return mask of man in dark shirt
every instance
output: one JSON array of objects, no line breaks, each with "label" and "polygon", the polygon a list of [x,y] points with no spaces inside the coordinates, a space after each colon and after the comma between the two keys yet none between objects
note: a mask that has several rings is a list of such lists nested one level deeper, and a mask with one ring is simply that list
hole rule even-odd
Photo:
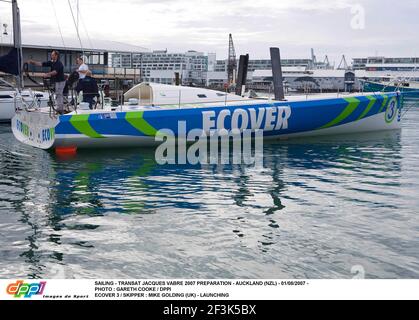
[{"label": "man in dark shirt", "polygon": [[27,62],[30,64],[42,67],[50,67],[51,71],[44,74],[42,78],[50,78],[52,83],[54,83],[55,87],[55,93],[58,113],[63,113],[64,110],[63,93],[66,81],[64,75],[64,67],[59,58],[59,52],[55,49],[51,54],[51,61],[41,62],[30,60]]},{"label": "man in dark shirt", "polygon": [[99,98],[100,96],[98,92],[98,86],[96,80],[89,75],[87,75],[82,79],[80,79],[78,83],[76,89],[77,94],[81,91],[83,92],[83,102],[88,102],[89,104],[89,108],[93,110],[94,97],[98,97]]}]

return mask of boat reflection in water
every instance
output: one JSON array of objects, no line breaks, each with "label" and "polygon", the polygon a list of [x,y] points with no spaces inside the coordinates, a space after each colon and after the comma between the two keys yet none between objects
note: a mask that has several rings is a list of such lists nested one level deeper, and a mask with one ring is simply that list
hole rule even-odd
[{"label": "boat reflection in water", "polygon": [[[371,220],[384,218],[403,202],[393,195],[399,190],[401,173],[401,148],[399,130],[378,133],[264,143],[264,164],[262,168],[238,165],[159,165],[154,161],[154,149],[104,150],[84,150],[71,159],[61,160],[54,154],[31,148],[30,158],[18,158],[23,146],[2,155],[3,174],[13,176],[20,190],[18,197],[7,200],[12,210],[20,214],[19,225],[25,232],[21,239],[20,255],[30,267],[24,271],[29,277],[48,277],[52,266],[61,266],[66,277],[185,277],[290,277],[306,275],[316,277],[343,273],[341,265],[331,269],[327,260],[357,237],[353,234],[355,226],[360,234],[369,232]],[[313,260],[320,259],[316,267],[309,267]],[[295,259],[302,259],[296,266]]]},{"label": "boat reflection in water", "polygon": [[[57,204],[57,214],[92,214],[121,213],[140,214],[155,213],[164,208],[191,210],[195,212],[210,213],[209,204],[202,196],[209,195],[211,200],[216,195],[221,201],[224,192],[233,199],[236,206],[260,206],[254,198],[255,194],[270,194],[272,205],[267,205],[262,212],[269,214],[281,209],[279,195],[282,189],[303,183],[296,181],[287,181],[287,172],[294,170],[299,172],[291,178],[302,177],[309,178],[311,173],[316,173],[318,181],[328,181],[323,172],[329,170],[351,174],[371,165],[385,166],[374,172],[378,179],[382,173],[385,179],[389,172],[397,173],[397,155],[400,150],[399,140],[400,131],[353,135],[347,138],[337,137],[317,138],[275,142],[265,142],[264,151],[264,168],[258,168],[251,165],[158,165],[154,158],[154,149],[132,149],[112,151],[98,150],[92,151],[84,150],[72,159],[61,159],[54,155],[50,155],[54,170],[54,179],[57,185],[50,191]],[[383,161],[383,154],[370,151],[378,146],[391,157],[392,161]],[[339,183],[330,179],[330,183]]]}]

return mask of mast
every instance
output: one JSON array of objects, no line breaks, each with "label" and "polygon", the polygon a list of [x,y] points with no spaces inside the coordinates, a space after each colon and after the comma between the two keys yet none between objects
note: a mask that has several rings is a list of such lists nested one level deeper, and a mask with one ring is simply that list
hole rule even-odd
[{"label": "mast", "polygon": [[80,15],[79,6],[79,0],[77,0],[77,33],[79,33],[79,13]]},{"label": "mast", "polygon": [[229,34],[229,50],[227,66],[228,80],[228,85],[230,86],[236,83],[236,79],[235,75],[237,67],[236,55],[233,41],[232,34]]},{"label": "mast", "polygon": [[78,21],[79,13],[79,3],[77,0],[77,12],[77,16],[75,17],[72,6],[70,0],[68,0],[68,3],[72,17],[74,25],[76,29],[77,35],[80,45],[81,50],[84,56],[84,51],[83,44],[80,37]]},{"label": "mast", "polygon": [[17,52],[18,76],[17,74],[16,81],[17,87],[19,91],[23,88],[24,84],[22,70],[22,47],[21,32],[20,15],[20,11],[17,2],[17,0],[12,0],[13,22],[14,47],[16,48]]}]

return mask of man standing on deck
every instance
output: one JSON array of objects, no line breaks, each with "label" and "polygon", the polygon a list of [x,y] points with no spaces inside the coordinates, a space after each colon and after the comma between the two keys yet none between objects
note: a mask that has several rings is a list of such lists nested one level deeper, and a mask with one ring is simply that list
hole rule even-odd
[{"label": "man standing on deck", "polygon": [[57,111],[61,114],[63,113],[64,109],[63,93],[64,89],[66,83],[64,75],[64,67],[59,58],[59,53],[57,50],[53,50],[51,54],[51,61],[41,62],[30,60],[27,62],[30,64],[41,67],[50,67],[51,71],[47,73],[43,74],[43,78],[51,78],[51,84],[55,84],[55,91],[57,107]]},{"label": "man standing on deck", "polygon": [[86,65],[82,56],[78,56],[80,57],[77,57],[76,62],[78,66],[77,72],[79,73],[79,79],[84,79],[89,71],[88,66]]}]

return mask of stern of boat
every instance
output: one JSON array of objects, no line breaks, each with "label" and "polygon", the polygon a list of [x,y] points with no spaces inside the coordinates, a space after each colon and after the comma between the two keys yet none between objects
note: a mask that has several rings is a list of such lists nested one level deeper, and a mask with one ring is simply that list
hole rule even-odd
[{"label": "stern of boat", "polygon": [[12,119],[12,130],[16,139],[22,143],[35,147],[43,149],[49,149],[53,146],[55,139],[55,128],[59,121],[57,117],[49,114],[37,111],[32,112],[23,110],[16,113],[16,114]]}]

